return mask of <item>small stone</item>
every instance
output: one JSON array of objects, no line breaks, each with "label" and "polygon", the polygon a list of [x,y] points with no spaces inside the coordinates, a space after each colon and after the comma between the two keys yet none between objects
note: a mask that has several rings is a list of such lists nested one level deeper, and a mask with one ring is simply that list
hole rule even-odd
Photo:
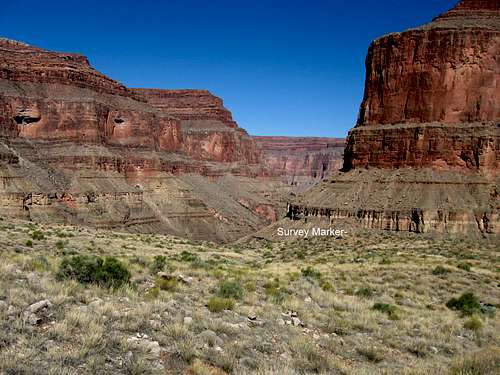
[{"label": "small stone", "polygon": [[35,313],[43,309],[52,307],[52,303],[49,300],[45,299],[47,300],[42,300],[33,304],[28,307],[26,311],[30,313]]},{"label": "small stone", "polygon": [[198,339],[199,338],[203,341],[207,342],[210,346],[215,347],[219,347],[223,345],[223,340],[219,337],[217,335],[214,331],[210,330],[206,330],[198,334]]},{"label": "small stone", "polygon": [[36,314],[30,313],[27,318],[27,322],[32,325],[36,325],[40,323],[41,322],[41,318],[39,318]]},{"label": "small stone", "polygon": [[185,325],[190,325],[194,322],[193,321],[192,317],[186,316],[188,317],[184,317],[183,321]]},{"label": "small stone", "polygon": [[300,319],[296,317],[292,317],[292,325],[295,326],[302,326],[303,324]]},{"label": "small stone", "polygon": [[308,296],[308,298],[307,296],[304,300],[304,302],[308,303],[312,302],[312,298]]},{"label": "small stone", "polygon": [[5,310],[7,310],[9,306],[8,305],[5,301],[0,300],[0,311]]},{"label": "small stone", "polygon": [[438,348],[434,347],[435,346],[430,346],[430,350],[435,354],[437,354],[439,352]]}]

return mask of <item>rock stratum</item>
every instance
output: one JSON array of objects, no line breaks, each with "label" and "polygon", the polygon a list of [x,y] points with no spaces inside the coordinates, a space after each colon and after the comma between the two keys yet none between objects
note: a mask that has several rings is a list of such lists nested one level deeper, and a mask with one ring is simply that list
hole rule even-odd
[{"label": "rock stratum", "polygon": [[259,177],[269,175],[260,163],[260,151],[243,129],[239,128],[228,110],[223,107],[222,100],[203,90],[148,90],[129,89],[92,68],[86,57],[76,54],[52,52],[7,39],[0,39],[0,215],[39,221],[59,222],[109,228],[120,228],[140,232],[161,232],[201,239],[224,241],[238,238],[277,219],[281,200],[287,188],[277,179]]},{"label": "rock stratum", "polygon": [[310,186],[331,175],[341,169],[345,144],[345,139],[339,138],[299,137],[263,136],[252,136],[253,139],[262,152],[262,159],[265,164],[270,170],[272,174],[281,176],[287,184],[299,186],[299,185]]},{"label": "rock stratum", "polygon": [[454,233],[496,235],[500,233],[499,217],[500,105],[500,1],[487,0],[462,0],[456,7],[423,26],[400,33],[389,34],[373,42],[369,48],[366,60],[366,78],[365,91],[356,127],[349,132],[344,156],[343,173],[336,175],[288,206],[289,218],[317,217],[332,222],[347,218],[366,228],[428,232],[432,231]]}]

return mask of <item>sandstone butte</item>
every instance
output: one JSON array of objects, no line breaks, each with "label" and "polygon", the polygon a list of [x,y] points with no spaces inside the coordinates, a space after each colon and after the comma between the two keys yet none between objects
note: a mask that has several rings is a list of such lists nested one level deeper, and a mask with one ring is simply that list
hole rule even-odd
[{"label": "sandstone butte", "polygon": [[319,185],[289,205],[288,216],[297,219],[305,216],[318,217],[335,222],[351,219],[364,227],[403,231],[471,233],[494,236],[500,234],[499,215],[500,81],[500,8],[498,0],[462,0],[456,7],[421,27],[384,36],[370,44],[366,60],[366,78],[365,91],[356,126],[349,132],[344,157],[343,172]]}]

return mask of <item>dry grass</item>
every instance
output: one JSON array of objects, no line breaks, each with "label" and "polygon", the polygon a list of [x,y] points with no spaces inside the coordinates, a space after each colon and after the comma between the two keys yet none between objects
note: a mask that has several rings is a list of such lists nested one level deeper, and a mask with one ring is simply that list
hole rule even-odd
[{"label": "dry grass", "polygon": [[[465,316],[444,306],[449,299],[470,290],[482,301],[498,307],[500,300],[497,243],[441,239],[405,234],[361,234],[357,237],[334,240],[321,239],[269,244],[258,242],[224,246],[193,242],[166,236],[129,234],[70,227],[31,226],[23,222],[0,222],[0,249],[2,256],[0,267],[0,374],[225,374],[298,374],[311,373],[334,374],[492,374],[499,367],[500,325],[498,314],[490,312]],[[109,289],[70,280],[58,280],[55,276],[62,258],[77,254],[115,256],[132,272],[131,284],[115,289]],[[25,312],[29,305],[47,298],[53,305],[38,314],[38,324],[30,323]],[[160,268],[170,276],[162,281],[156,274]],[[295,315],[301,324],[289,324]],[[222,299],[231,300],[229,305],[217,303]]]}]

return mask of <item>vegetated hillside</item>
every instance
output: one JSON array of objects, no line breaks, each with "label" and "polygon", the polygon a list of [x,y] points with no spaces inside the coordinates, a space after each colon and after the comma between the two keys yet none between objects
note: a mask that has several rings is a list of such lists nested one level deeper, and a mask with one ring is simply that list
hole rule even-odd
[{"label": "vegetated hillside", "polygon": [[38,226],[31,223],[3,221],[0,225],[0,249],[2,256],[0,272],[0,373],[115,374],[313,374],[385,374],[389,373],[442,374],[494,374],[500,363],[500,321],[496,311],[500,302],[497,271],[498,243],[434,238],[412,234],[386,234],[360,233],[335,240],[320,238],[275,243],[254,241],[228,247],[206,242],[196,243],[169,236],[135,234],[61,226]]}]

